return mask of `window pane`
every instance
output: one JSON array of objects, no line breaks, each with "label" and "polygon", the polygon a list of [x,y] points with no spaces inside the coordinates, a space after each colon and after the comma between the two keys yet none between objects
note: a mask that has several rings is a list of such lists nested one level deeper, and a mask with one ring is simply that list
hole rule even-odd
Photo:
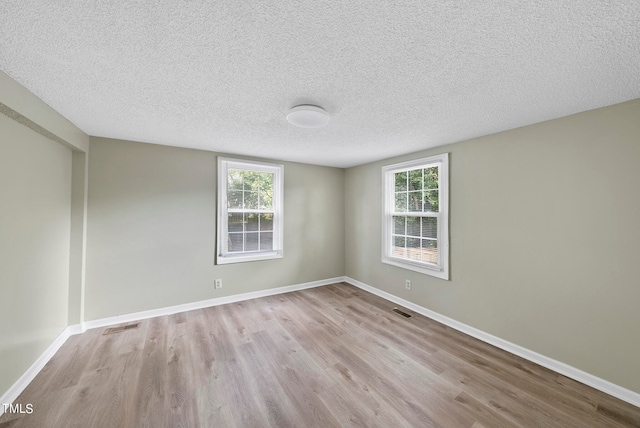
[{"label": "window pane", "polygon": [[260,189],[260,205],[259,203],[261,209],[271,209],[273,206],[273,174],[269,173],[261,173],[260,176],[259,191]]},{"label": "window pane", "polygon": [[407,258],[412,260],[416,260],[420,261],[421,259],[420,238],[407,238]]},{"label": "window pane", "polygon": [[228,171],[228,190],[242,190],[243,186],[243,171],[230,169]]},{"label": "window pane", "polygon": [[264,232],[265,231],[272,231],[273,229],[273,215],[272,213],[268,213],[266,214],[260,214],[260,231]]},{"label": "window pane", "polygon": [[421,217],[422,225],[422,232],[421,236],[425,238],[437,238],[437,218],[433,217]]},{"label": "window pane", "polygon": [[229,191],[227,196],[228,202],[227,204],[228,208],[237,209],[242,209],[243,193],[240,189],[240,191]]},{"label": "window pane", "polygon": [[439,189],[438,174],[438,167],[433,167],[424,169],[424,190],[433,189]]},{"label": "window pane", "polygon": [[264,210],[272,210],[273,206],[273,202],[272,193],[260,192],[259,209]]},{"label": "window pane", "polygon": [[251,171],[245,171],[244,174],[244,190],[250,190],[257,191],[258,187],[259,173]]},{"label": "window pane", "polygon": [[431,190],[429,191],[425,191],[423,197],[423,203],[424,201],[423,210],[425,212],[439,212],[439,201],[438,196],[439,190]]},{"label": "window pane", "polygon": [[256,191],[246,191],[245,189],[244,196],[244,209],[258,209],[258,192]]},{"label": "window pane", "polygon": [[407,193],[396,193],[395,196],[395,211],[400,212],[406,212],[407,210]]},{"label": "window pane", "polygon": [[407,235],[419,237],[420,235],[420,218],[414,217],[409,217],[406,219],[407,223]]},{"label": "window pane", "polygon": [[416,169],[418,170],[413,170],[409,171],[409,184],[408,182],[409,187],[408,191],[417,190],[422,190],[422,169]]},{"label": "window pane", "polygon": [[271,189],[273,185],[273,181],[274,173],[263,172],[261,173],[260,174],[260,185],[261,189]]},{"label": "window pane", "polygon": [[273,236],[272,232],[261,232],[260,235],[260,250],[263,251],[269,251],[273,250]]},{"label": "window pane", "polygon": [[394,218],[393,216],[394,222],[394,233],[397,234],[401,235],[405,235],[405,217],[395,216]]},{"label": "window pane", "polygon": [[243,233],[229,233],[228,236],[228,251],[231,252],[242,252],[243,250]]},{"label": "window pane", "polygon": [[394,245],[392,251],[392,255],[398,257],[406,257],[406,251],[405,247],[406,241],[404,237],[396,236],[393,237]]},{"label": "window pane", "polygon": [[438,262],[438,255],[437,240],[422,239],[422,261],[430,263],[437,264]]},{"label": "window pane", "polygon": [[406,191],[407,189],[407,173],[405,172],[395,173],[395,191],[397,192],[402,191]]},{"label": "window pane", "polygon": [[418,191],[408,192],[408,211],[413,212],[421,212],[422,210],[422,192]]},{"label": "window pane", "polygon": [[258,232],[247,232],[245,235],[245,246],[244,250],[247,251],[257,251],[258,249],[258,236],[259,236]]},{"label": "window pane", "polygon": [[403,249],[406,245],[406,241],[404,236],[394,236],[394,246],[399,247],[403,247]]},{"label": "window pane", "polygon": [[231,232],[243,232],[243,225],[244,223],[243,218],[243,214],[241,213],[232,213],[228,215],[228,231]]},{"label": "window pane", "polygon": [[259,215],[256,213],[246,213],[245,216],[245,221],[246,221],[245,225],[246,231],[258,231],[258,225]]}]

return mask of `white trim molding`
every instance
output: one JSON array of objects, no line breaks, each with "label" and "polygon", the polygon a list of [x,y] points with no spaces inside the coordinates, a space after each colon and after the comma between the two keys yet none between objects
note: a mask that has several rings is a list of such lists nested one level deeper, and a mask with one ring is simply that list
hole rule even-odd
[{"label": "white trim molding", "polygon": [[[216,264],[224,264],[283,258],[284,254],[283,246],[284,214],[284,165],[223,157],[218,157],[218,202],[217,241]],[[231,170],[244,173],[248,172],[272,176],[271,195],[271,204],[264,205],[258,202],[263,200],[262,194],[270,192],[258,185],[258,192],[245,189],[246,183],[244,177],[240,183],[241,188],[234,193],[240,192],[240,200],[235,200],[235,204],[229,204],[231,190],[230,175]],[[232,214],[241,216],[245,221],[239,224],[241,231],[230,231],[229,219]],[[271,242],[270,249],[261,249],[260,239],[264,232],[271,235]],[[231,236],[241,237],[242,250],[230,251]],[[246,241],[249,236],[254,236],[256,248],[250,251],[245,248]],[[253,226],[254,230],[247,230],[247,215],[255,215],[256,222]],[[267,225],[265,230],[260,219],[264,215],[272,215],[271,227]],[[255,206],[247,206],[247,194],[256,194]]]},{"label": "white trim molding", "polygon": [[263,297],[327,285],[339,282],[344,281],[344,277],[338,277],[276,288],[274,288],[211,299],[178,305],[133,313],[106,318],[88,321],[84,323],[84,330],[94,328],[110,326],[135,321],[200,309]]},{"label": "white trim molding", "polygon": [[[449,280],[449,193],[448,152],[438,155],[385,166],[382,167],[382,255],[381,262],[436,277],[445,280]],[[422,198],[434,191],[438,192],[438,209],[432,212],[432,206]],[[418,170],[420,179],[419,189],[410,189],[410,174]],[[433,176],[429,180],[424,170],[437,168],[437,188],[433,187]],[[397,190],[397,180],[399,174],[406,174],[404,189]],[[411,209],[409,202],[410,195],[418,193],[417,206]],[[433,223],[424,230],[424,220],[435,220],[435,238],[432,227]],[[433,257],[433,248],[435,248],[436,260],[415,259],[429,253],[429,258]],[[401,220],[404,224],[399,232],[397,220]],[[404,204],[397,198],[401,195],[405,199]],[[431,182],[430,186],[425,188],[427,181]],[[398,252],[402,247],[404,254]],[[398,247],[398,240],[403,243]],[[410,227],[411,222],[414,226]]]},{"label": "white trim molding", "polygon": [[553,359],[480,330],[396,296],[349,277],[345,277],[344,281],[361,289],[376,295],[384,299],[397,304],[475,338],[563,375],[638,407],[640,407],[640,394],[603,379],[564,363]]},{"label": "white trim molding", "polygon": [[45,350],[40,356],[4,394],[0,397],[0,416],[4,413],[5,407],[1,405],[2,404],[12,404],[24,390],[33,380],[42,369],[56,353],[71,335],[76,334],[70,331],[74,330],[70,327],[66,327],[60,334]]}]

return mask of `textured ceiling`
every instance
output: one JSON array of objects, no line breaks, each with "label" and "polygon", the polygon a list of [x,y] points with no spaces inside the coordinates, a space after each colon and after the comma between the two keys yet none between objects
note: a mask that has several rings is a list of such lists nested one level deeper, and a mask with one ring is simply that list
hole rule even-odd
[{"label": "textured ceiling", "polygon": [[[555,118],[640,97],[640,0],[570,0],[408,1],[334,0],[168,1],[4,0],[0,2],[0,68],[90,135],[341,167],[351,166]],[[319,104],[331,114],[331,122],[322,129],[300,129],[288,124],[285,117],[289,108],[301,103]]]}]

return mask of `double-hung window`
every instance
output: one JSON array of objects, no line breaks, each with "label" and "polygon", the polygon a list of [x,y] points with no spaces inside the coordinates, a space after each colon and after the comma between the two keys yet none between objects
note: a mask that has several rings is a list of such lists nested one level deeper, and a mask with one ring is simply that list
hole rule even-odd
[{"label": "double-hung window", "polygon": [[386,263],[445,279],[449,279],[448,260],[448,153],[383,167],[383,248],[382,261]]},{"label": "double-hung window", "polygon": [[222,264],[270,259],[283,257],[283,165],[219,157],[218,162],[218,226],[217,263]]}]

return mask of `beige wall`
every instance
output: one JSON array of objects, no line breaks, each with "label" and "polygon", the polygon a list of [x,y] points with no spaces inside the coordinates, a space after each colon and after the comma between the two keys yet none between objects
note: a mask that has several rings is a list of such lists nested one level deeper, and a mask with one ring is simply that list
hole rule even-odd
[{"label": "beige wall", "polygon": [[87,195],[88,185],[87,181],[88,171],[87,152],[75,151],[72,154],[72,167],[71,208],[70,262],[69,267],[70,278],[69,283],[69,325],[76,325],[84,322],[84,298],[85,276],[86,234]]},{"label": "beige wall", "polygon": [[0,113],[0,296],[0,395],[6,392],[67,326],[68,311],[71,181],[72,154],[70,149],[39,134]]},{"label": "beige wall", "polygon": [[[216,208],[216,153],[92,137],[89,160],[88,234],[85,315],[90,320],[236,294],[336,277],[344,275],[344,170],[285,162],[284,237],[284,259],[215,266]],[[213,290],[214,278],[223,279],[223,289]]]},{"label": "beige wall", "polygon": [[[638,266],[640,252],[640,100],[630,102],[381,162],[348,169],[346,173],[346,275],[469,325],[573,366],[640,393],[640,343],[638,339],[640,288]],[[443,152],[450,152],[450,187],[451,281],[445,281],[381,263],[381,165]],[[404,278],[413,280],[413,290],[404,290]]]}]

